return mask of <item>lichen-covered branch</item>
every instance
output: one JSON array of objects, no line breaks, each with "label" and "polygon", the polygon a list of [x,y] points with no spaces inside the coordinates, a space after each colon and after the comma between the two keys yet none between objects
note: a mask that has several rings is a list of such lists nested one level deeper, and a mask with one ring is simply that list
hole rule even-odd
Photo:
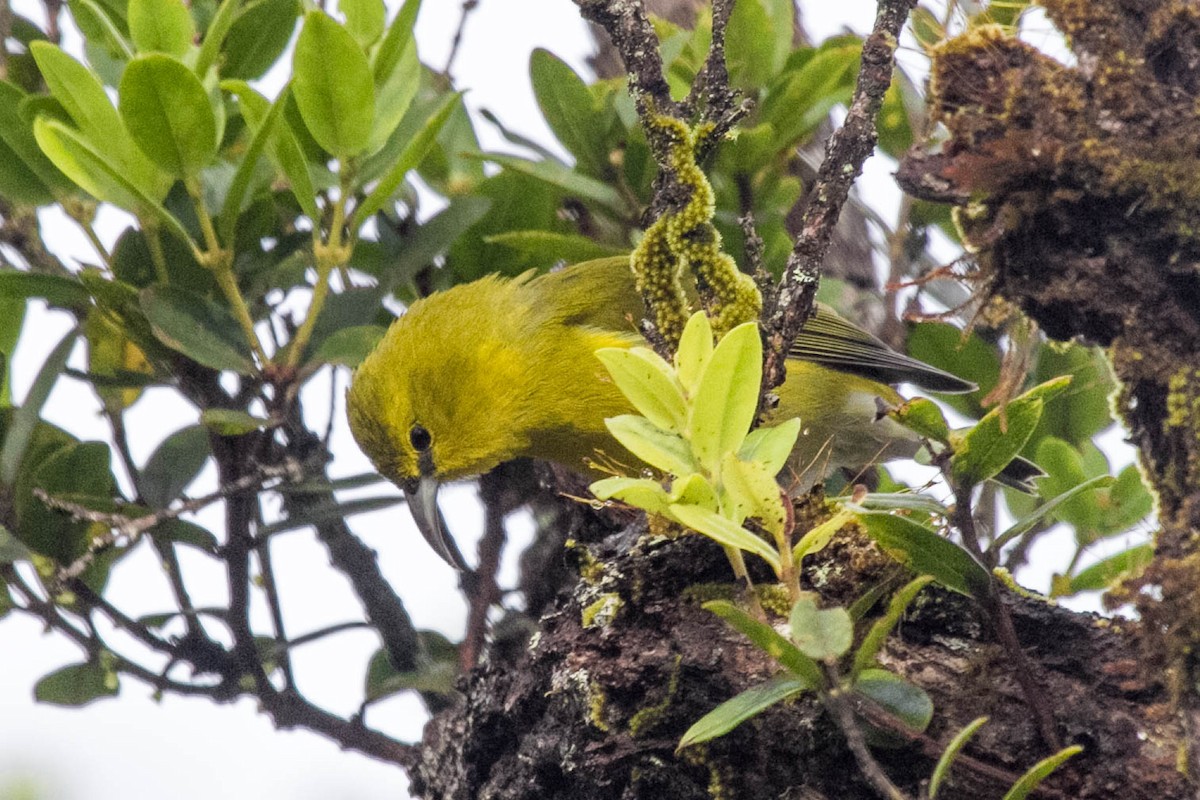
[{"label": "lichen-covered branch", "polygon": [[843,124],[831,137],[814,187],[809,196],[784,274],[772,298],[768,298],[763,324],[767,348],[763,387],[769,390],[781,385],[785,377],[784,364],[787,352],[809,316],[819,281],[821,268],[843,205],[866,160],[873,153],[877,137],[875,120],[891,81],[899,33],[916,0],[880,0],[873,29],[863,46],[861,66],[850,106]]}]

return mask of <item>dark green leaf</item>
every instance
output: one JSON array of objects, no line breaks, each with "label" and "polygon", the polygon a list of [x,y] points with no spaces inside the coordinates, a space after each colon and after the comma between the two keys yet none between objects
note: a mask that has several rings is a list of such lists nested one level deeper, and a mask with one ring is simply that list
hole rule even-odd
[{"label": "dark green leaf", "polygon": [[[880,669],[865,669],[854,683],[854,691],[869,698],[915,732],[923,733],[931,721],[934,709],[932,701],[924,690],[893,673]],[[890,732],[874,729],[868,725],[865,731],[869,743],[874,745],[899,747],[907,744],[906,740]]]},{"label": "dark green leaf", "polygon": [[157,541],[167,541],[196,548],[208,554],[216,554],[220,546],[216,536],[205,528],[189,521],[176,518],[171,518],[163,521],[150,530],[152,535]]},{"label": "dark green leaf", "polygon": [[228,370],[244,374],[253,374],[254,366],[249,347],[241,328],[228,310],[205,297],[174,287],[151,287],[140,292],[140,306],[156,337],[161,343],[203,365],[218,370]]},{"label": "dark green leaf", "polygon": [[705,603],[703,607],[720,617],[737,630],[749,638],[754,645],[781,664],[809,687],[816,690],[825,687],[825,678],[820,666],[802,652],[791,642],[780,634],[770,625],[757,619],[733,604],[726,601],[717,600]]},{"label": "dark green leaf", "polygon": [[195,479],[211,454],[208,432],[203,426],[193,425],[181,429],[173,433],[162,442],[150,457],[138,476],[138,487],[142,498],[152,509],[163,509],[182,494],[183,490]]},{"label": "dark green leaf", "polygon": [[180,178],[194,178],[215,156],[218,146],[217,120],[205,89],[196,75],[182,63],[167,55],[152,54],[137,57],[126,67],[120,86],[120,113],[139,148],[163,170]]},{"label": "dark green leaf", "polygon": [[980,389],[968,394],[942,396],[942,400],[955,409],[975,419],[984,414],[980,400],[995,387],[999,375],[1000,359],[994,346],[987,343],[976,334],[964,335],[962,330],[951,325],[939,323],[920,323],[912,327],[907,342],[908,353],[912,356],[977,384]]},{"label": "dark green leaf", "polygon": [[1154,559],[1154,547],[1149,544],[1142,544],[1103,559],[1093,564],[1070,577],[1069,586],[1072,594],[1085,591],[1102,591],[1113,585],[1117,580],[1135,574]]},{"label": "dark green leaf", "polygon": [[128,11],[128,23],[131,37],[140,53],[159,52],[181,57],[189,50],[196,35],[195,27],[190,13],[180,0],[129,0]]},{"label": "dark green leaf", "polygon": [[119,678],[116,672],[96,662],[88,662],[64,667],[43,677],[34,686],[34,696],[37,701],[55,705],[78,707],[85,705],[95,700],[117,695],[119,690]]},{"label": "dark green leaf", "polygon": [[[196,74],[207,77],[224,43],[236,16],[239,12],[240,0],[222,0],[206,25],[202,24],[203,37],[194,66]],[[194,3],[194,9],[199,5]]]},{"label": "dark green leaf", "polygon": [[74,346],[78,330],[70,330],[50,353],[40,368],[26,397],[9,422],[3,445],[0,449],[0,486],[12,487],[39,422],[41,410],[49,396],[59,376],[65,368],[67,360]]},{"label": "dark green leaf", "polygon": [[373,325],[366,325],[341,329],[331,335],[322,342],[315,356],[316,361],[324,363],[332,363],[354,368],[373,350],[386,332],[384,327]]},{"label": "dark green leaf", "polygon": [[590,177],[558,163],[547,161],[531,161],[517,157],[494,153],[486,153],[480,157],[544,182],[576,197],[595,202],[608,209],[620,212],[625,211],[625,202],[617,190],[607,183]]},{"label": "dark green leaf", "polygon": [[855,39],[840,38],[826,43],[798,68],[787,71],[771,85],[763,102],[760,121],[771,124],[776,132],[777,150],[802,140],[812,134],[834,106],[849,102],[853,89],[854,81],[860,58],[861,43]]},{"label": "dark green leaf", "polygon": [[39,148],[33,134],[32,125],[21,116],[18,108],[28,96],[17,86],[6,81],[0,81],[0,193],[10,200],[31,205],[39,205],[53,202],[55,192],[64,193],[74,187],[54,166]]},{"label": "dark green leaf", "polygon": [[[320,212],[315,201],[315,189],[307,160],[292,128],[287,122],[286,116],[291,93],[286,86],[275,102],[283,108],[284,119],[278,122],[270,143],[269,152],[277,170],[287,178],[299,206],[310,219],[320,219]],[[242,114],[251,128],[257,130],[266,124],[271,113],[272,105],[248,84],[242,81],[222,82],[222,87],[238,96]]]},{"label": "dark green leaf", "polygon": [[418,636],[422,646],[418,666],[415,670],[401,672],[394,668],[385,650],[380,649],[370,659],[365,680],[365,694],[369,703],[403,691],[411,690],[424,693],[449,694],[454,690],[454,683],[458,673],[458,649],[442,635],[432,631],[419,631]]},{"label": "dark green leaf", "polygon": [[1107,475],[1101,475],[1078,484],[1044,503],[1033,511],[1015,523],[994,539],[992,548],[998,548],[1031,530],[1045,518],[1061,506],[1065,505],[1084,492],[1107,487],[1115,483],[1115,479]]},{"label": "dark green leaf", "polygon": [[949,427],[941,410],[936,403],[926,398],[919,397],[906,401],[890,413],[896,420],[921,436],[935,441],[944,443],[948,441],[950,433]]},{"label": "dark green leaf", "polygon": [[792,698],[812,688],[805,682],[794,677],[781,676],[746,690],[716,707],[691,726],[680,739],[677,749],[706,742],[724,735],[738,726],[776,704]]},{"label": "dark green leaf", "polygon": [[92,51],[99,50],[107,57],[126,61],[133,57],[134,49],[108,10],[92,0],[69,0],[68,4],[74,19],[87,41],[85,45],[93,69],[100,72],[95,61],[92,57]]},{"label": "dark green leaf", "polygon": [[[96,507],[100,510],[113,510],[112,499],[115,489],[115,481],[111,473],[111,454],[107,445],[101,442],[83,442],[59,448],[37,465],[30,484],[52,496],[62,496],[72,502],[85,507]],[[14,532],[19,539],[35,551],[51,557],[60,563],[69,563],[83,554],[87,549],[95,532],[92,523],[75,521],[65,512],[50,508],[41,499],[32,496],[18,504],[18,526]]]},{"label": "dark green leaf", "polygon": [[247,434],[266,427],[271,421],[234,409],[209,408],[202,411],[200,418],[202,424],[216,433],[223,436],[238,436]]},{"label": "dark green leaf", "polygon": [[442,102],[432,113],[418,133],[413,137],[385,176],[381,178],[375,187],[367,196],[355,211],[348,227],[352,230],[356,230],[387,203],[409,171],[416,167],[426,155],[444,125],[461,100],[461,95],[456,93],[446,96]]},{"label": "dark green leaf", "polygon": [[960,546],[944,538],[934,531],[905,517],[882,513],[863,513],[858,516],[868,534],[881,548],[919,574],[929,575],[948,588],[970,596],[986,597],[991,589],[991,576],[985,567]]},{"label": "dark green leaf", "polygon": [[[218,227],[222,235],[222,239],[227,242],[234,241],[237,230],[237,221],[243,209],[244,203],[260,157],[269,143],[275,139],[277,126],[290,87],[285,86],[264,117],[251,124],[252,135],[228,189],[218,220]],[[247,116],[243,111],[243,118]],[[246,102],[244,96],[242,102]]]},{"label": "dark green leaf", "polygon": [[1037,426],[1043,409],[1045,398],[1065,387],[1070,378],[1061,378],[1033,388],[1005,405],[994,409],[965,433],[955,444],[949,470],[951,477],[961,485],[974,486],[995,476],[1019,454]]},{"label": "dark green leaf", "polygon": [[250,80],[260,78],[282,55],[294,32],[300,6],[296,0],[263,0],[248,5],[237,14],[228,33],[223,50],[224,59],[220,67],[221,77],[226,78]]},{"label": "dark green leaf", "polygon": [[918,593],[933,580],[932,576],[924,575],[912,580],[893,595],[886,613],[874,623],[855,653],[852,675],[852,680],[876,664],[876,658],[886,640]]},{"label": "dark green leaf", "polygon": [[459,237],[482,219],[492,209],[492,202],[489,198],[469,195],[451,199],[448,206],[424,222],[408,230],[385,262],[386,272],[380,271],[377,275],[381,287],[395,289],[412,280],[413,276],[423,269],[434,266],[436,259],[444,254]]},{"label": "dark green leaf", "polygon": [[741,0],[735,5],[728,22],[726,37],[726,57],[731,80],[738,87],[755,90],[769,82],[783,66],[791,48],[794,25],[793,17],[794,11],[792,0]]},{"label": "dark green leaf", "polygon": [[584,82],[571,67],[550,51],[539,48],[533,51],[530,60],[530,79],[537,102],[551,130],[563,145],[575,158],[580,169],[592,175],[599,176],[604,172],[604,131],[596,125],[597,108],[592,94]]},{"label": "dark green leaf", "polygon": [[44,299],[50,305],[79,310],[85,309],[90,304],[90,295],[86,288],[77,280],[69,277],[42,273],[32,273],[9,269],[0,271],[0,298],[25,300],[32,298]]},{"label": "dark green leaf", "polygon": [[304,25],[296,43],[293,61],[293,94],[308,130],[322,147],[339,159],[361,154],[367,146],[375,115],[375,91],[371,70],[364,53],[348,31],[322,11],[314,10],[305,15]]}]

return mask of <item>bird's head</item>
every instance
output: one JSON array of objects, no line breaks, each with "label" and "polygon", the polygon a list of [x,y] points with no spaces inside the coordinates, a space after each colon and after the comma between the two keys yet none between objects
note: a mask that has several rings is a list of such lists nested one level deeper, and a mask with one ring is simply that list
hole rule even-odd
[{"label": "bird's head", "polygon": [[507,282],[486,279],[457,287],[417,302],[393,324],[374,351],[360,365],[347,392],[347,413],[352,433],[377,470],[405,490],[419,528],[441,556],[461,567],[457,552],[447,553],[448,542],[438,520],[436,489],[441,482],[481,474],[503,461],[519,456],[528,446],[528,434],[522,418],[527,384],[523,360],[494,309],[506,307],[496,296],[507,288]]}]

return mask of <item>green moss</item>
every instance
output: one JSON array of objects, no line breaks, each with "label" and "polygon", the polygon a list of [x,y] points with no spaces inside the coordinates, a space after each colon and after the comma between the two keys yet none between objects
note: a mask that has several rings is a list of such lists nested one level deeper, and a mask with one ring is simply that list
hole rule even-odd
[{"label": "green moss", "polygon": [[1057,603],[1049,597],[1028,589],[1018,584],[1012,575],[1010,571],[1002,567],[998,567],[993,570],[993,576],[1003,585],[1015,594],[1026,599],[1041,601],[1049,605],[1057,605]]},{"label": "green moss", "polygon": [[589,680],[587,687],[587,694],[588,716],[590,723],[597,729],[606,733],[610,732],[611,728],[607,720],[607,700],[602,688],[595,680]]},{"label": "green moss", "polygon": [[677,653],[663,699],[658,703],[641,709],[632,716],[629,721],[629,730],[632,737],[636,739],[657,727],[665,716],[678,691],[681,670],[682,656]]},{"label": "green moss", "polygon": [[[681,598],[686,602],[692,602],[700,605],[713,600],[738,601],[740,597],[739,585],[732,583],[714,583],[693,584],[682,591]],[[754,587],[755,593],[764,610],[781,617],[787,617],[790,612],[792,603],[787,588],[781,584],[759,584]]]},{"label": "green moss", "polygon": [[581,624],[586,629],[607,627],[616,617],[623,605],[623,601],[619,594],[613,593],[604,593],[581,611]]}]

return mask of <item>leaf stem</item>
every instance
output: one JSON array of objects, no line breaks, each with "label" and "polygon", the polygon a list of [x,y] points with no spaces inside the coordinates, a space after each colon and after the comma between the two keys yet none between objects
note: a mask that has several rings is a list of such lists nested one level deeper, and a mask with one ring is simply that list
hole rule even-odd
[{"label": "leaf stem", "polygon": [[[164,285],[169,283],[169,274],[167,270],[165,254],[162,243],[160,229],[154,222],[143,221],[142,224],[153,267],[155,272],[156,279]],[[85,226],[85,230],[91,227]]]},{"label": "leaf stem", "polygon": [[260,367],[270,362],[255,329],[253,318],[233,272],[233,255],[231,249],[222,247],[210,214],[204,202],[199,182],[193,178],[184,182],[194,206],[205,242],[205,250],[200,253],[200,262],[212,272],[247,340]]},{"label": "leaf stem", "polygon": [[284,365],[292,369],[297,366],[310,339],[319,316],[329,292],[331,275],[334,269],[346,263],[353,248],[353,236],[343,244],[343,229],[346,223],[346,207],[351,179],[352,167],[343,164],[340,174],[340,188],[338,197],[333,206],[329,232],[325,242],[319,241],[319,234],[314,230],[313,254],[316,262],[317,274],[309,307],[305,317],[288,347]]}]

